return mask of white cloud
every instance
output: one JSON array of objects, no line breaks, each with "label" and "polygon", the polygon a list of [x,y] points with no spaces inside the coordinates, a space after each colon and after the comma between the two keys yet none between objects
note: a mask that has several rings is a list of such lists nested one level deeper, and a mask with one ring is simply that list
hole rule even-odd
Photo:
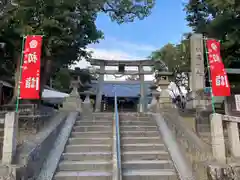
[{"label": "white cloud", "polygon": [[123,51],[118,49],[117,50],[113,49],[114,50],[109,49],[97,48],[88,48],[88,51],[92,51],[93,53],[92,52],[92,57],[95,58],[110,60],[135,60],[144,59],[141,57],[137,57]]},{"label": "white cloud", "polygon": [[110,37],[111,38],[107,38],[106,41],[108,41],[109,43],[109,41],[113,44],[120,46],[124,48],[131,49],[133,51],[149,51],[151,52],[156,50],[158,48],[156,47],[151,45],[145,44],[138,44],[122,40],[120,40],[116,38]]},{"label": "white cloud", "polygon": [[[88,51],[92,51],[92,57],[97,59],[114,60],[141,60],[146,59],[146,58],[150,53],[156,49],[153,45],[138,44],[121,40],[111,37],[107,37],[103,40],[101,40],[99,44],[94,44],[89,46]],[[74,65],[70,68],[79,67],[82,69],[91,66],[89,62],[88,62],[84,59],[81,60]],[[106,75],[108,76],[104,78],[107,80],[124,80],[125,78],[126,77],[119,78],[115,78],[115,77],[111,75]],[[145,78],[147,80],[153,80],[153,76],[151,75],[146,75]],[[130,68],[125,68],[128,70],[134,70],[137,68],[128,67]],[[111,69],[113,68],[107,67],[105,68],[107,69]]]},{"label": "white cloud", "polygon": [[[146,58],[140,57],[136,57],[124,52],[120,50],[112,50],[92,48],[87,48],[89,49],[87,50],[92,52],[92,57],[95,58],[109,60],[141,60]],[[71,68],[79,67],[79,68],[83,69],[88,67],[91,66],[89,62],[88,62],[84,59],[82,59],[82,60],[75,64],[76,65],[71,66]],[[116,78],[112,75],[107,75],[106,77],[105,75],[105,80],[111,81],[112,80],[120,81],[125,80],[125,77],[117,78]],[[145,75],[145,79],[147,80],[151,80],[153,79],[152,75]],[[133,70],[136,68],[127,68]],[[107,69],[109,69],[108,67]]]}]

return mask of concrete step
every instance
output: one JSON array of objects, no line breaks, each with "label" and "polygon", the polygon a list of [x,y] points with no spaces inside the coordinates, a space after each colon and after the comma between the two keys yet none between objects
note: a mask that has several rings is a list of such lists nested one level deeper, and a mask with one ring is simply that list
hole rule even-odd
[{"label": "concrete step", "polygon": [[114,118],[114,114],[110,115],[106,115],[108,116],[104,115],[94,115],[92,119],[95,120],[101,120],[99,119],[104,120],[113,120]]},{"label": "concrete step", "polygon": [[156,137],[125,137],[121,138],[121,143],[124,144],[130,144],[139,143],[141,144],[146,143],[163,143],[163,140],[158,136],[154,136]]},{"label": "concrete step", "polygon": [[111,161],[63,161],[59,164],[58,169],[60,171],[103,171],[107,172],[112,170],[112,165]]},{"label": "concrete step", "polygon": [[107,117],[99,117],[94,116],[90,117],[84,117],[79,120],[76,121],[113,121],[114,117],[115,116]]},{"label": "concrete step", "polygon": [[86,152],[70,153],[64,153],[62,154],[62,158],[63,160],[74,161],[86,161],[101,160],[106,161],[106,160],[110,161],[112,158],[112,153],[111,151],[107,152],[107,151],[105,152]]},{"label": "concrete step", "polygon": [[178,179],[176,174],[174,170],[172,169],[140,169],[136,170],[123,170],[123,180],[176,180]]},{"label": "concrete step", "polygon": [[131,112],[129,113],[120,113],[118,114],[122,117],[148,117],[148,118],[152,116],[150,114],[136,113]]},{"label": "concrete step", "polygon": [[134,121],[132,122],[136,121],[149,122],[155,122],[155,121],[146,117],[129,117],[125,116],[127,117],[121,117],[120,120],[121,118],[120,122],[127,121]]},{"label": "concrete step", "polygon": [[112,150],[112,146],[108,144],[81,144],[79,145],[67,145],[65,149],[65,152],[69,153],[70,152],[75,152],[73,153],[80,152],[93,152],[106,151],[110,151]]},{"label": "concrete step", "polygon": [[122,146],[121,146],[123,151],[154,151],[158,150],[161,151],[166,149],[164,145],[165,144],[155,144],[146,143],[142,144],[122,144]]},{"label": "concrete step", "polygon": [[92,122],[102,121],[113,122],[114,118],[113,120],[113,117],[109,118],[103,118],[91,117],[93,118],[89,117],[91,118],[87,117],[85,118],[80,119],[82,120],[77,120],[77,122],[85,121]]},{"label": "concrete step", "polygon": [[121,137],[155,137],[160,135],[160,134],[157,130],[153,131],[128,131],[122,130],[120,131]]},{"label": "concrete step", "polygon": [[153,131],[158,129],[157,126],[134,126],[128,125],[122,126],[121,124],[120,128],[125,131]]},{"label": "concrete step", "polygon": [[95,138],[91,137],[90,138],[80,137],[72,137],[74,138],[69,138],[68,143],[68,144],[72,145],[77,144],[111,144],[112,142],[112,138],[106,137],[108,138],[102,137],[93,137]]},{"label": "concrete step", "polygon": [[170,158],[170,157],[167,151],[122,151],[122,161],[133,160],[169,160]]},{"label": "concrete step", "polygon": [[111,131],[92,131],[88,132],[73,132],[71,133],[71,137],[78,137],[91,138],[100,137],[98,138],[103,137],[112,137],[113,135]]},{"label": "concrete step", "polygon": [[57,172],[54,177],[53,180],[78,180],[82,179],[87,180],[112,180],[112,173],[110,172],[90,172],[86,171],[82,172],[72,171],[59,171],[61,172]]},{"label": "concrete step", "polygon": [[93,125],[91,126],[74,126],[73,129],[74,132],[81,132],[96,131],[111,131],[112,127],[110,124],[110,126],[98,125]]},{"label": "concrete step", "polygon": [[152,121],[136,121],[138,120],[130,121],[125,121],[127,120],[124,121],[120,120],[120,125],[151,125],[149,126],[153,125],[151,126],[156,126],[156,122]]},{"label": "concrete step", "polygon": [[108,121],[77,121],[75,124],[75,125],[82,126],[99,125],[106,125],[104,126],[108,125],[112,125],[112,122]]},{"label": "concrete step", "polygon": [[123,161],[122,164],[122,168],[127,170],[129,169],[133,170],[142,169],[169,169],[174,168],[172,162],[169,160],[135,160],[131,161]]},{"label": "concrete step", "polygon": [[[174,171],[175,170],[170,169],[160,170],[159,169],[153,170],[144,170],[140,169],[138,170],[124,170],[123,173],[123,179],[126,180],[173,180],[177,180],[177,177]],[[112,180],[112,173],[110,172],[91,172],[83,171],[85,172],[69,171],[61,171],[56,173],[54,179],[52,180],[77,180],[81,179],[88,180]]]},{"label": "concrete step", "polygon": [[95,116],[104,117],[112,116],[115,114],[111,112],[93,112],[94,117]]},{"label": "concrete step", "polygon": [[94,116],[90,117],[84,117],[77,121],[104,121],[102,120],[107,121],[113,121],[113,117],[115,116],[109,117],[99,117]]}]

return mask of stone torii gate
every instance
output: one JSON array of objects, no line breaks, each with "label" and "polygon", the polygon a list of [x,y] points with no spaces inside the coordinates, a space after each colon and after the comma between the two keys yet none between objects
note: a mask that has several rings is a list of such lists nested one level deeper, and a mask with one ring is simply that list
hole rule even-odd
[{"label": "stone torii gate", "polygon": [[[153,60],[112,60],[94,59],[90,59],[89,63],[90,62],[92,66],[100,66],[100,68],[96,70],[96,73],[99,74],[98,82],[98,89],[96,98],[96,102],[95,111],[98,112],[101,110],[102,95],[102,91],[104,82],[104,75],[139,75],[140,79],[140,95],[139,112],[144,112],[145,110],[145,96],[146,96],[144,88],[144,75],[150,75],[154,72],[150,71],[146,71],[142,68],[145,66],[151,67],[155,64]],[[118,70],[106,70],[105,66],[113,66],[118,67]],[[131,70],[126,70],[125,67],[137,67],[138,69],[137,71]]]}]

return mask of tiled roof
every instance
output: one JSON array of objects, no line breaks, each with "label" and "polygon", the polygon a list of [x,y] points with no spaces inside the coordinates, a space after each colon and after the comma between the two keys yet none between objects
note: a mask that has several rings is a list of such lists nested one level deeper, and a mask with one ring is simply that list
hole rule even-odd
[{"label": "tiled roof", "polygon": [[[138,97],[140,93],[140,83],[127,83],[129,82],[123,83],[113,83],[105,82],[103,86],[103,87],[102,91],[104,95],[110,97],[114,97],[114,96],[115,89],[118,97]],[[151,86],[152,82],[146,82],[144,83],[145,93],[146,95],[150,94],[150,90],[149,87]],[[95,93],[97,93],[97,88],[98,84],[94,83],[93,85],[92,83],[92,91]]]}]

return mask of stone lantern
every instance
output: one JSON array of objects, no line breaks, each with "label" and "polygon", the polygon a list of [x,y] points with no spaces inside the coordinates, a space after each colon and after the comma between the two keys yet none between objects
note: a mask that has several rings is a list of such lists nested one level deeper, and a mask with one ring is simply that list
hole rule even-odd
[{"label": "stone lantern", "polygon": [[81,94],[85,95],[85,99],[82,103],[82,111],[84,114],[88,114],[88,115],[92,114],[93,110],[93,106],[90,99],[90,95],[91,95],[95,94],[91,91],[83,91],[85,92],[81,92]]},{"label": "stone lantern", "polygon": [[170,81],[173,77],[173,73],[171,72],[160,72],[159,75],[160,78],[158,79],[157,83],[160,87],[161,88],[160,97],[160,104],[163,105],[170,105],[171,103],[171,98],[168,91],[168,87],[170,83]]},{"label": "stone lantern", "polygon": [[159,106],[157,106],[159,101],[160,93],[160,92],[156,90],[158,87],[156,84],[154,84],[148,89],[151,89],[151,93],[152,97],[151,104],[149,106],[149,110],[152,111],[156,112],[157,109],[155,109]]},{"label": "stone lantern", "polygon": [[72,90],[68,97],[67,97],[63,103],[63,109],[67,110],[68,111],[73,111],[75,110],[81,112],[81,106],[82,102],[78,92],[78,83],[71,83]]}]

